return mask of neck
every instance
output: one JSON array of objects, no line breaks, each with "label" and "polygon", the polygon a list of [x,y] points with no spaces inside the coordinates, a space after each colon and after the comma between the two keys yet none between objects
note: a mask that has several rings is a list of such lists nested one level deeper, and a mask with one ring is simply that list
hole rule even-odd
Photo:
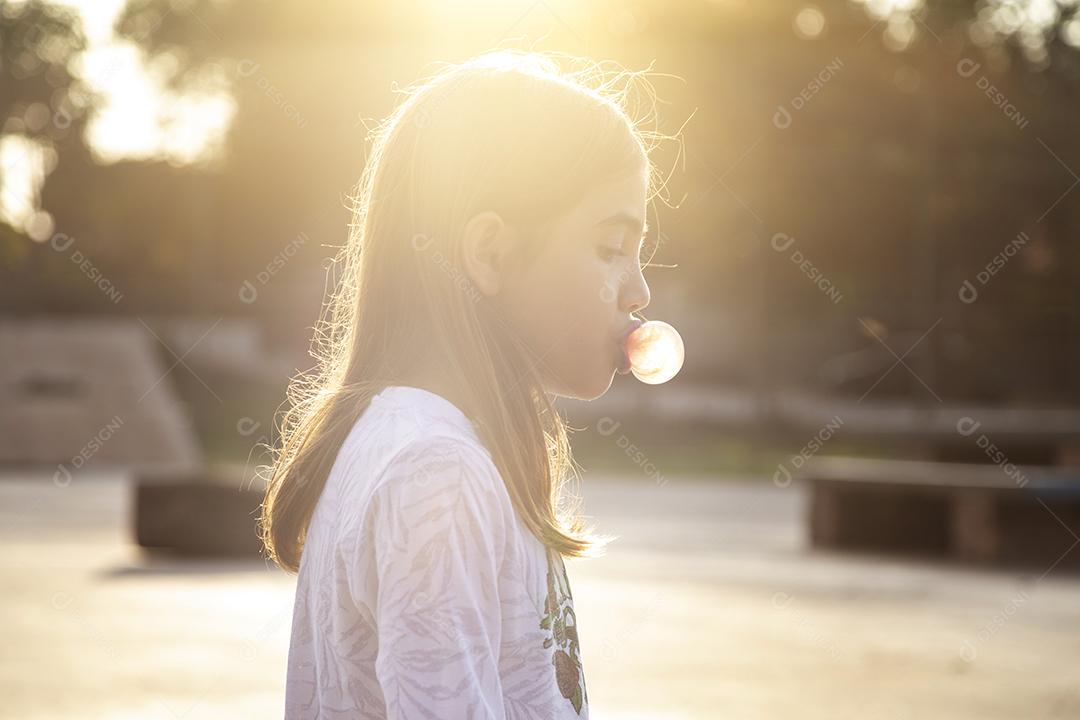
[{"label": "neck", "polygon": [[429,359],[418,361],[417,365],[404,374],[398,377],[397,384],[420,388],[439,395],[453,404],[467,416],[472,418],[473,412],[463,388],[460,383],[451,378],[444,368],[434,366]]}]

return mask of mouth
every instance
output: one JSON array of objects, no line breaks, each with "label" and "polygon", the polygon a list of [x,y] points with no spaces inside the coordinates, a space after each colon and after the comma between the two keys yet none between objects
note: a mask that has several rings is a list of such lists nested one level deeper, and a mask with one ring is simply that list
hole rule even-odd
[{"label": "mouth", "polygon": [[630,334],[644,323],[642,320],[635,318],[631,322],[620,334],[616,344],[617,372],[622,375],[628,374],[631,370],[631,363],[626,348],[626,342]]}]

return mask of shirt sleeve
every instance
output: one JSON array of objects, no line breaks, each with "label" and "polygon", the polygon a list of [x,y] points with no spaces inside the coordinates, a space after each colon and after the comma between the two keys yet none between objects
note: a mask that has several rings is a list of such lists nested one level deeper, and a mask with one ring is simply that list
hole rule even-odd
[{"label": "shirt sleeve", "polygon": [[372,497],[369,516],[378,585],[375,612],[379,647],[375,670],[385,699],[389,718],[452,718],[501,719],[505,717],[503,695],[498,669],[501,628],[501,613],[497,579],[507,530],[496,492],[501,479],[491,460],[460,440],[438,438],[421,440],[394,456]]}]

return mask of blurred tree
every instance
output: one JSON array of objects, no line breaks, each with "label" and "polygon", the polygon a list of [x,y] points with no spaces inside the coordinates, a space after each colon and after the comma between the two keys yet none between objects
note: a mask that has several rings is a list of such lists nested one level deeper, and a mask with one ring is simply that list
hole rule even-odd
[{"label": "blurred tree", "polygon": [[[0,189],[0,213],[16,217],[17,226],[0,221],[0,260],[7,266],[29,261],[30,248],[25,237],[29,230],[36,229],[41,237],[48,237],[47,217],[33,217],[44,164],[56,158],[46,152],[78,133],[84,123],[84,112],[90,100],[87,90],[70,72],[70,63],[86,46],[86,39],[71,11],[38,0],[0,5]],[[25,176],[27,182],[15,184],[13,178]]]},{"label": "blurred tree", "polygon": [[[1080,193],[1070,191],[1080,164],[1076,134],[1079,23],[1075,4],[1027,2],[854,3],[836,0],[814,4],[724,3],[684,6],[606,1],[583,7],[555,46],[640,67],[662,56],[661,70],[690,79],[664,96],[676,108],[701,108],[686,130],[686,202],[676,210],[656,208],[666,241],[655,261],[680,263],[676,275],[699,313],[732,330],[728,365],[688,358],[687,370],[709,379],[795,383],[851,393],[934,402],[923,381],[941,395],[1006,401],[1015,396],[1049,399],[1061,388],[1080,399],[1076,338]],[[40,2],[6,13],[2,38],[4,118],[24,117],[34,102],[71,103],[72,123],[64,136],[51,126],[36,132],[57,147],[59,158],[40,199],[55,225],[124,295],[117,304],[73,267],[72,254],[22,238],[5,226],[0,304],[14,311],[121,312],[174,311],[253,315],[302,338],[321,303],[326,260],[346,237],[346,196],[361,173],[366,151],[364,118],[382,117],[391,107],[390,80],[411,80],[433,57],[454,60],[491,46],[467,34],[472,16],[453,26],[453,15],[424,3],[362,5],[338,0],[312,8],[294,4],[136,1],[128,3],[116,26],[119,39],[136,42],[165,92],[198,96],[226,88],[235,105],[226,141],[209,156],[187,163],[165,155],[134,160],[106,160],[84,142],[83,109],[93,114],[99,101],[69,70],[87,41],[74,42],[53,87],[41,70],[36,91],[16,83],[15,60],[40,42],[40,16],[79,39],[77,24]],[[959,301],[958,292],[1022,230],[1032,242],[970,306]],[[882,374],[941,317],[941,321],[906,359],[918,378],[901,368]],[[165,138],[179,142],[197,123],[168,123]],[[795,239],[782,254],[771,243],[778,233]],[[820,288],[823,277],[843,296],[835,303]],[[240,297],[246,281],[257,286],[257,302]],[[979,66],[969,77],[956,70],[963,58]],[[781,106],[791,115],[787,127],[775,124]],[[516,34],[529,29],[527,16],[518,25],[501,28]]]}]

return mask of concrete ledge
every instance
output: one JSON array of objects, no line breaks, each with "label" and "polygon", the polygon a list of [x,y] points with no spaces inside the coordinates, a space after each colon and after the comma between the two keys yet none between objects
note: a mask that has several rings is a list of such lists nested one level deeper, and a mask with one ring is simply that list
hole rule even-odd
[{"label": "concrete ledge", "polygon": [[1080,541],[1076,529],[1080,527],[1080,468],[1018,467],[1016,473],[1007,474],[998,466],[822,456],[809,462],[799,477],[810,486],[809,536],[812,547],[875,551],[944,557],[966,562],[993,565],[1018,565],[1045,570],[1054,566],[1080,568],[1080,552],[1070,552]]},{"label": "concrete ledge", "polygon": [[133,486],[133,527],[136,543],[144,548],[163,550],[186,556],[261,556],[262,546],[256,534],[256,525],[265,491],[259,482],[248,488],[239,473],[224,471],[199,474],[156,474],[137,478]]}]

